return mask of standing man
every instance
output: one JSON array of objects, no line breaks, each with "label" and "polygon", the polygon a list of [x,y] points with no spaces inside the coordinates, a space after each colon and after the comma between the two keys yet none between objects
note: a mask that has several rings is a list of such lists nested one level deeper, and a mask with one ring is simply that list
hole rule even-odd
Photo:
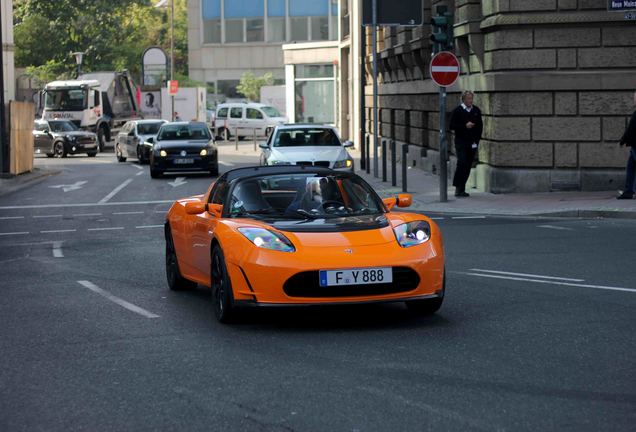
[{"label": "standing man", "polygon": [[450,128],[455,131],[455,146],[457,158],[457,166],[452,185],[456,187],[455,194],[456,197],[469,197],[465,190],[466,181],[467,182],[483,129],[483,123],[480,109],[473,104],[474,94],[470,91],[464,91],[461,96],[462,103],[454,109],[451,115]]},{"label": "standing man", "polygon": [[[628,158],[626,168],[626,180],[625,187],[621,194],[616,199],[632,199],[635,193],[636,171],[636,111],[634,111],[627,127],[619,142],[619,145],[625,145],[631,147]],[[636,106],[636,91],[634,94],[634,103]]]}]

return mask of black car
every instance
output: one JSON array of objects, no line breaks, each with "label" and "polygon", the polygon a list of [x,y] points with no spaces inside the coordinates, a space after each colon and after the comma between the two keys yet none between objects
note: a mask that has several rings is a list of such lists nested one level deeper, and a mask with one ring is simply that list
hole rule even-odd
[{"label": "black car", "polygon": [[218,152],[211,133],[207,125],[202,122],[174,122],[164,124],[160,129],[153,143],[153,149],[150,155],[150,173],[152,178],[160,177],[164,172],[171,171],[187,172],[192,171],[207,171],[213,176],[218,176]]},{"label": "black car", "polygon": [[49,157],[65,157],[69,154],[85,153],[90,157],[96,156],[98,149],[98,143],[96,134],[91,132],[80,130],[75,124],[68,120],[36,120],[33,131],[34,141],[34,150],[36,154],[44,153]]}]

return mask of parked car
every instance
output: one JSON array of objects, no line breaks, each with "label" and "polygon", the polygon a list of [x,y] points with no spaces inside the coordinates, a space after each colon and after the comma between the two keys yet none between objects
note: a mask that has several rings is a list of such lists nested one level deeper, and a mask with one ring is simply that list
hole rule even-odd
[{"label": "parked car", "polygon": [[343,171],[354,171],[353,159],[346,149],[354,146],[351,141],[341,141],[335,128],[328,125],[304,124],[291,124],[276,127],[265,143],[260,144],[262,151],[260,159],[261,165],[295,165],[318,166]]},{"label": "parked car", "polygon": [[277,125],[284,124],[288,121],[276,108],[268,105],[257,103],[229,103],[218,105],[214,124],[215,134],[225,140],[229,140],[232,136],[237,135],[239,139],[252,136],[256,130],[256,136],[268,136]]},{"label": "parked car", "polygon": [[218,176],[218,152],[212,135],[207,125],[203,122],[175,122],[162,125],[156,137],[148,139],[154,145],[150,155],[150,173],[152,178],[157,178],[167,171],[207,171],[213,176]]},{"label": "parked car", "polygon": [[210,288],[214,313],[220,322],[232,322],[238,307],[261,306],[292,306],[404,302],[413,313],[424,315],[434,314],[442,305],[445,293],[445,261],[441,231],[434,221],[422,214],[391,211],[396,207],[405,208],[411,205],[412,197],[406,193],[381,200],[374,190],[356,174],[316,167],[296,166],[243,167],[226,172],[202,195],[177,200],[168,211],[165,226],[167,283],[171,290],[193,289],[198,284]]},{"label": "parked car", "polygon": [[50,157],[65,157],[69,154],[85,153],[90,157],[95,157],[98,151],[98,143],[96,134],[92,132],[80,130],[74,123],[69,120],[36,120],[34,126],[33,134],[34,138],[34,152],[37,154],[43,153]]},{"label": "parked car", "polygon": [[168,122],[165,120],[134,120],[126,123],[115,138],[115,154],[119,162],[124,162],[129,158],[135,158],[141,163],[147,163],[150,157],[150,153],[152,149],[152,143],[147,141],[150,138],[155,138],[161,126]]}]

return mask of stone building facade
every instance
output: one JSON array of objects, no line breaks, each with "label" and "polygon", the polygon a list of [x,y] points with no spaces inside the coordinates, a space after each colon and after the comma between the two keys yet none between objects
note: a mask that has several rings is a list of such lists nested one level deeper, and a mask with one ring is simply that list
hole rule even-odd
[{"label": "stone building facade", "polygon": [[[633,109],[633,94],[636,89],[636,21],[625,20],[624,13],[608,12],[606,0],[433,0],[424,2],[424,21],[428,22],[437,5],[447,5],[454,15],[455,52],[461,60],[462,74],[456,84],[448,89],[448,113],[458,104],[460,90],[469,89],[475,91],[475,103],[484,113],[484,134],[479,150],[479,162],[468,183],[475,188],[496,193],[517,192],[541,192],[557,190],[618,190],[623,182],[626,150],[618,146],[617,142]],[[409,158],[412,165],[435,172],[439,161],[439,123],[438,90],[429,77],[429,65],[432,48],[429,39],[431,28],[427,25],[415,28],[382,28],[378,44],[380,69],[379,103],[382,137],[393,137],[398,144],[410,144]],[[367,113],[366,131],[371,132],[371,85],[365,89]],[[370,30],[367,30],[367,83],[371,82]],[[449,150],[454,151],[452,138],[449,134]],[[449,176],[454,173],[452,156]]]}]

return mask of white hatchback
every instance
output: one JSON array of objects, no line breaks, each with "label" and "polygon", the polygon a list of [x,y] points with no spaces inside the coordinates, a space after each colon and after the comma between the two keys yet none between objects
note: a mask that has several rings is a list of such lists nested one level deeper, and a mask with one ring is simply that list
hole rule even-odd
[{"label": "white hatchback", "polygon": [[262,152],[260,159],[261,165],[297,165],[318,166],[343,171],[354,171],[353,159],[346,149],[354,145],[349,141],[342,142],[339,137],[335,128],[327,125],[305,124],[290,124],[276,127],[265,144],[260,144]]}]

